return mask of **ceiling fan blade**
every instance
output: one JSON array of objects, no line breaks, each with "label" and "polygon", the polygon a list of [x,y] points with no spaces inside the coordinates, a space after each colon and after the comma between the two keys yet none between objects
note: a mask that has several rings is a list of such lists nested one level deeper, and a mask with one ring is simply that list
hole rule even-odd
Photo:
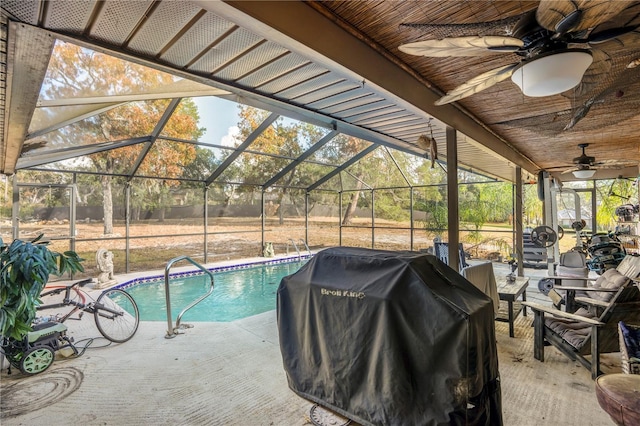
[{"label": "ceiling fan blade", "polygon": [[571,129],[587,115],[591,108],[595,100],[593,97],[586,102],[578,108],[575,111],[573,115],[570,120],[562,130],[566,131]]},{"label": "ceiling fan blade", "polygon": [[574,112],[571,108],[557,111],[534,116],[519,118],[507,120],[494,123],[496,125],[525,129],[540,134],[551,137],[555,137],[563,132],[567,118]]},{"label": "ceiling fan blade", "polygon": [[469,36],[467,37],[455,37],[438,40],[427,40],[410,43],[399,46],[399,50],[405,53],[418,56],[439,57],[454,57],[477,56],[484,56],[490,54],[516,51],[523,46],[522,40],[516,38],[503,36]]},{"label": "ceiling fan blade", "polygon": [[[640,69],[624,67],[618,74],[616,78],[611,81],[611,76],[608,71],[600,77],[600,81],[596,80],[585,82],[584,91],[577,88],[575,93],[571,95],[565,95],[569,98],[573,98],[577,99],[579,103],[573,112],[572,118],[563,130],[568,130],[572,128],[589,113],[590,110],[598,105],[610,105],[615,102],[620,103],[628,102],[632,105],[636,98],[640,97],[638,90],[640,89]],[[610,125],[617,123],[637,114],[631,111],[627,108],[618,113],[613,121],[609,121]],[[590,95],[589,98],[580,97],[586,94]],[[581,130],[587,130],[583,125]]]},{"label": "ceiling fan blade", "polygon": [[611,19],[630,6],[631,2],[623,0],[541,0],[536,13],[536,19],[540,25],[549,30],[562,34],[569,32],[579,31],[594,27]]},{"label": "ceiling fan blade", "polygon": [[570,173],[576,171],[586,169],[576,166],[561,171],[561,174],[565,174]]},{"label": "ceiling fan blade", "polygon": [[620,45],[624,46],[631,42],[636,44],[640,33],[640,4],[636,3],[627,7],[613,19],[603,23],[592,29],[586,40],[589,44],[601,46],[601,45],[611,41],[616,41],[616,48],[620,48]]},{"label": "ceiling fan blade", "polygon": [[589,94],[607,78],[612,66],[612,60],[610,55],[599,49],[592,49],[591,51],[593,59],[592,63],[583,76],[581,82],[570,94],[571,97],[582,96]]},{"label": "ceiling fan blade", "polygon": [[611,159],[607,160],[597,161],[593,166],[593,168],[598,169],[617,169],[636,166],[638,165],[638,161],[632,161],[616,160]]},{"label": "ceiling fan blade", "polygon": [[450,91],[444,96],[435,102],[436,105],[442,105],[465,98],[488,88],[510,77],[513,73],[515,69],[519,64],[515,63],[509,65],[494,69],[477,76],[469,80],[461,85]]},{"label": "ceiling fan blade", "polygon": [[512,34],[514,28],[521,19],[522,14],[493,21],[487,21],[461,24],[449,23],[401,23],[400,27],[409,29],[420,30],[423,38],[443,39],[449,37],[462,37],[471,35],[478,36],[494,35],[495,36],[507,36]]}]

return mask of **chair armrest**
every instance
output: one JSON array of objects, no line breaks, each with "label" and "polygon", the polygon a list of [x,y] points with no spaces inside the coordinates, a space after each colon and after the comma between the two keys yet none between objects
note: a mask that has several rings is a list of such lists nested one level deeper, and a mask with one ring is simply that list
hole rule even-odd
[{"label": "chair armrest", "polygon": [[556,275],[552,276],[545,276],[541,278],[545,279],[550,278],[550,279],[559,280],[565,279],[569,280],[573,280],[588,281],[594,282],[598,279],[596,278],[583,277],[575,276],[559,276]]},{"label": "chair armrest", "polygon": [[602,322],[589,318],[578,315],[557,310],[551,307],[548,307],[537,303],[531,302],[522,302],[522,304],[532,309],[534,313],[539,312],[543,312],[557,317],[584,323],[600,326],[605,325]]},{"label": "chair armrest", "polygon": [[576,296],[575,301],[582,304],[606,308],[611,305],[610,304],[610,303],[595,299],[587,297],[577,297]]},{"label": "chair armrest", "polygon": [[593,291],[602,292],[616,292],[620,289],[618,288],[606,288],[588,287],[584,287],[564,286],[557,286],[556,289],[559,290],[565,290],[582,291],[589,292]]}]

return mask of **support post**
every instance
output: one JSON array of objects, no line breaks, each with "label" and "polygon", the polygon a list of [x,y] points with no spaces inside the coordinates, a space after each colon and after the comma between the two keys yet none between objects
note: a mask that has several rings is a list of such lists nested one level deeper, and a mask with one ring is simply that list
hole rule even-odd
[{"label": "support post", "polygon": [[69,220],[70,224],[70,234],[69,249],[72,251],[76,251],[75,238],[76,240],[76,209],[77,205],[76,201],[77,189],[77,174],[73,172],[72,177],[72,184],[70,188],[70,216]]},{"label": "support post", "polygon": [[338,194],[339,199],[338,202],[338,206],[339,210],[338,214],[339,234],[339,246],[342,246],[342,212],[343,208],[342,203],[342,197],[343,193],[341,190]]},{"label": "support post", "polygon": [[[265,244],[265,225],[266,221],[265,214],[265,192],[263,188],[261,191],[261,247],[260,251],[264,256]],[[283,208],[282,206],[279,208]]]},{"label": "support post", "polygon": [[414,206],[413,187],[410,187],[410,250],[413,251],[414,249]]},{"label": "support post", "polygon": [[447,192],[448,214],[448,240],[449,266],[456,271],[459,271],[459,219],[458,196],[458,186],[457,165],[458,161],[457,154],[457,136],[455,128],[447,127],[446,132],[447,158]]},{"label": "support post", "polygon": [[13,189],[12,200],[12,237],[14,240],[19,238],[19,205],[20,203],[19,198],[19,194],[18,179],[16,174],[12,178],[12,185]]},{"label": "support post", "polygon": [[130,219],[131,213],[130,202],[131,188],[131,184],[129,180],[125,181],[125,272],[128,273],[130,272]]},{"label": "support post", "polygon": [[305,192],[305,241],[309,246],[309,196],[310,196],[309,192]]},{"label": "support post", "polygon": [[514,243],[516,255],[517,269],[518,276],[524,276],[523,237],[523,189],[522,170],[519,166],[515,168],[516,177],[515,175],[515,208],[513,225],[515,228],[515,239]]},{"label": "support post", "polygon": [[203,189],[203,200],[204,204],[203,221],[203,230],[204,228],[203,242],[204,248],[203,246],[204,259],[203,257],[204,264],[208,264],[208,200],[209,186],[205,185]]},{"label": "support post", "polygon": [[375,250],[375,198],[374,191],[372,188],[371,193],[371,248]]}]

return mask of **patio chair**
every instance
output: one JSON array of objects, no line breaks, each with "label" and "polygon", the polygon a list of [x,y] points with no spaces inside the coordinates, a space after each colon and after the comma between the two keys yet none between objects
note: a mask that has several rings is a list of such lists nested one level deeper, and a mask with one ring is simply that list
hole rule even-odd
[{"label": "patio chair", "polygon": [[[448,243],[444,242],[434,242],[434,253],[437,258],[449,266],[449,260]],[[461,272],[464,268],[470,266],[466,261],[466,257],[462,243],[459,243],[459,269]]]},{"label": "patio chair", "polygon": [[[590,297],[607,301],[611,300],[611,289],[617,289],[627,280],[640,276],[640,257],[636,255],[629,255],[614,269],[608,270],[596,279],[585,277],[580,277],[579,273],[573,272],[568,268],[562,269],[558,268],[559,275],[547,277],[543,280],[549,280],[553,282],[554,286],[548,293],[548,295],[558,309],[562,305],[566,305],[566,311],[573,313],[579,308],[577,301],[581,297]],[[594,293],[594,289],[610,288],[609,289]]]},{"label": "patio chair", "polygon": [[571,250],[561,254],[558,266],[557,266],[556,271],[558,276],[567,277],[577,277],[577,280],[569,279],[562,279],[561,285],[566,286],[586,286],[586,281],[583,279],[588,277],[589,272],[586,261],[586,256],[582,252],[575,250]]},{"label": "patio chair", "polygon": [[[583,306],[573,313],[563,311],[536,303],[523,302],[534,311],[534,357],[543,363],[545,343],[551,344],[572,360],[577,361],[590,370],[593,380],[600,374],[599,361],[601,353],[619,352],[618,321],[638,323],[640,319],[640,292],[632,279],[640,274],[640,256],[627,256],[616,269],[607,270],[597,281],[595,285],[587,287],[566,288],[567,306],[577,302]],[[576,290],[587,296],[575,295]]]}]

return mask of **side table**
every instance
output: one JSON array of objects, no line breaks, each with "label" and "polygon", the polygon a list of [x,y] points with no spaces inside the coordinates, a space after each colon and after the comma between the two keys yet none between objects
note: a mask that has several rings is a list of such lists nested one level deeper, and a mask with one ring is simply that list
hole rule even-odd
[{"label": "side table", "polygon": [[514,321],[521,310],[524,316],[526,316],[526,306],[522,305],[515,309],[514,308],[514,302],[520,297],[522,297],[522,302],[526,301],[526,292],[529,282],[529,277],[515,277],[515,281],[509,281],[506,276],[496,276],[496,282],[500,300],[502,301],[506,301],[508,306],[506,318],[500,314],[495,320],[507,322],[509,323],[509,333],[510,337],[514,337]]}]

